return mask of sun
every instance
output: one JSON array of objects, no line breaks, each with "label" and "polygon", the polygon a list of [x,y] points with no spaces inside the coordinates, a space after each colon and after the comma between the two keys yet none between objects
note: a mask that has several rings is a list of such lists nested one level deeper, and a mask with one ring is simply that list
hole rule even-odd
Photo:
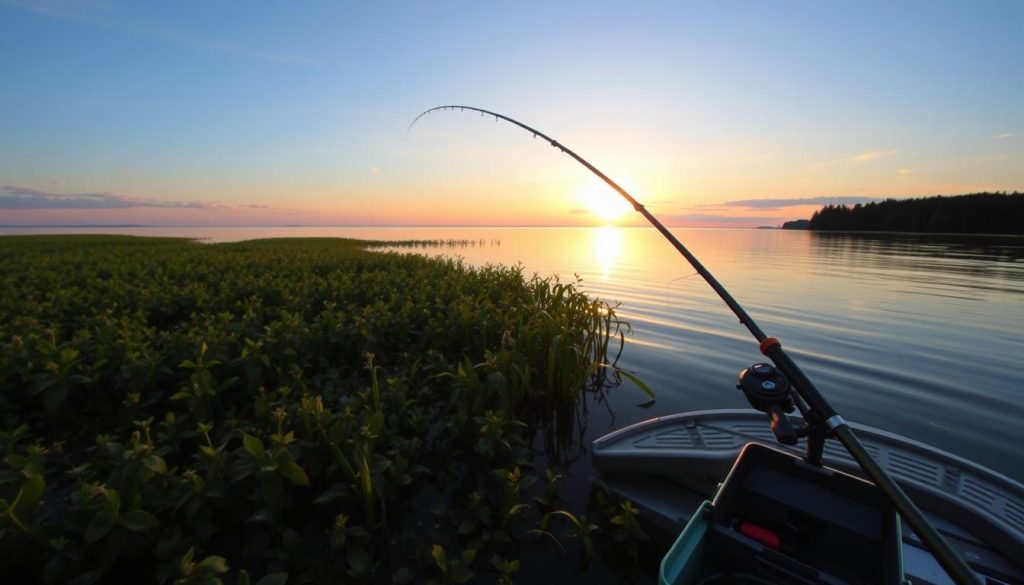
[{"label": "sun", "polygon": [[606,223],[613,223],[633,209],[627,201],[610,187],[602,183],[593,183],[580,190],[578,196],[585,209],[597,218]]}]

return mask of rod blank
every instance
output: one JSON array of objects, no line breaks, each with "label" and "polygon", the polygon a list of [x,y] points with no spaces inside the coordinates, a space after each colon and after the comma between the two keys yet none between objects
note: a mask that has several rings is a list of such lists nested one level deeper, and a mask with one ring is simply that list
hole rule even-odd
[{"label": "rod blank", "polygon": [[[845,424],[833,430],[836,436],[867,475],[886,496],[931,551],[948,574],[960,585],[981,585],[980,580],[897,484],[871,457],[849,427]],[[759,343],[769,338],[743,308],[711,273],[652,213],[609,177],[573,151],[542,132],[507,116],[472,106],[449,106],[433,107],[421,113],[410,123],[407,132],[424,116],[438,110],[453,109],[476,111],[510,123],[542,138],[587,168],[622,196],[662,234],[704,279],[732,311]],[[829,420],[838,414],[775,339],[773,343],[763,344],[764,352],[792,383],[798,394],[822,420]]]}]

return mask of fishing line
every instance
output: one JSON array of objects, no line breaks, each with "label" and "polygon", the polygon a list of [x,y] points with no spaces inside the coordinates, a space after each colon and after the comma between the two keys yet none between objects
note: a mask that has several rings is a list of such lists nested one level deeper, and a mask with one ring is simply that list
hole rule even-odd
[{"label": "fishing line", "polygon": [[951,577],[961,585],[981,585],[975,574],[930,523],[921,511],[889,475],[872,457],[847,424],[787,353],[778,339],[766,335],[753,319],[701,262],[643,205],[614,181],[592,164],[558,141],[538,130],[514,119],[488,110],[464,105],[443,105],[425,110],[410,123],[407,132],[424,116],[442,110],[453,110],[477,112],[496,121],[503,120],[521,128],[544,140],[588,169],[622,196],[660,232],[709,285],[759,343],[761,353],[771,360],[792,384],[797,396],[805,402],[814,418],[827,425],[829,433],[840,441],[868,477],[886,496]]},{"label": "fishing line", "polygon": [[672,291],[672,287],[677,282],[690,279],[695,276],[699,276],[699,272],[693,272],[693,273],[674,278],[666,282],[665,283],[661,295],[662,299],[660,306],[667,309],[682,309],[682,304],[676,304],[671,301],[678,296],[674,295],[667,294]]}]

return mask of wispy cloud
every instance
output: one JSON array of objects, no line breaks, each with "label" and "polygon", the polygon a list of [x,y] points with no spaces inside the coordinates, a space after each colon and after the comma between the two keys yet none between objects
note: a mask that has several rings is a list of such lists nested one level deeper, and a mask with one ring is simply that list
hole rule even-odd
[{"label": "wispy cloud", "polygon": [[2,185],[0,189],[0,209],[116,209],[135,208],[228,209],[229,207],[214,203],[199,201],[184,202],[180,201],[165,201],[109,192],[68,194],[59,194],[32,188],[9,185]]},{"label": "wispy cloud", "polygon": [[900,175],[909,175],[913,173],[915,169],[905,168],[901,168],[896,171]]},{"label": "wispy cloud", "polygon": [[998,161],[1002,161],[1011,158],[1011,156],[1007,154],[995,154],[993,155],[972,155],[963,157],[962,156],[963,160],[976,161],[987,162]]},{"label": "wispy cloud", "polygon": [[898,156],[905,152],[900,149],[890,149],[886,150],[873,150],[861,152],[856,155],[821,161],[810,166],[807,170],[811,173],[815,173],[838,167],[849,167],[873,162],[880,159]]},{"label": "wispy cloud", "polygon": [[697,224],[701,225],[716,224],[720,224],[725,226],[748,225],[771,225],[778,221],[774,218],[759,216],[737,216],[701,213],[690,213],[686,214],[666,214],[661,217],[662,221],[670,225],[687,224]]},{"label": "wispy cloud", "polygon": [[1005,133],[998,134],[992,137],[995,139],[1000,140],[1005,140],[1014,137],[1014,133],[1007,132]]},{"label": "wispy cloud", "polygon": [[721,203],[702,206],[708,208],[733,207],[767,210],[789,207],[812,205],[831,205],[866,203],[879,200],[880,198],[856,196],[820,196],[808,198],[767,198],[729,201]]},{"label": "wispy cloud", "polygon": [[888,150],[878,150],[866,151],[851,157],[852,161],[860,163],[870,162],[881,158],[885,158],[899,155],[903,151],[896,149],[892,149]]}]

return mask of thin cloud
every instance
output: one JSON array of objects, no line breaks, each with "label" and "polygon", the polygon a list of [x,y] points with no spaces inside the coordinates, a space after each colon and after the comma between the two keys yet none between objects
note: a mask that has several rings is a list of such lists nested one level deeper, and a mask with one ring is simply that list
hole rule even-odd
[{"label": "thin cloud", "polygon": [[228,209],[228,206],[202,201],[165,201],[108,192],[72,194],[59,194],[32,188],[9,185],[2,185],[0,189],[0,208],[5,209],[111,209],[144,208],[210,209]]},{"label": "thin cloud", "polygon": [[901,168],[896,172],[900,175],[909,175],[913,173],[915,169],[905,168]]},{"label": "thin cloud", "polygon": [[815,173],[835,167],[846,167],[868,163],[881,159],[901,155],[905,151],[898,149],[891,149],[887,150],[877,150],[865,151],[855,155],[841,158],[822,161],[808,167],[808,172]]},{"label": "thin cloud", "polygon": [[729,201],[721,203],[702,206],[711,208],[724,207],[737,207],[768,210],[788,207],[812,205],[835,205],[846,204],[867,203],[880,200],[879,198],[871,197],[847,196],[821,196],[808,198],[767,198]]},{"label": "thin cloud", "polygon": [[773,218],[769,218],[761,216],[736,216],[700,213],[692,213],[688,214],[667,214],[662,216],[663,223],[672,224],[698,223],[705,224],[709,223],[716,224],[745,224],[743,223],[769,224],[776,220]]},{"label": "thin cloud", "polygon": [[993,136],[994,139],[999,140],[1005,140],[1014,137],[1014,133],[1006,132],[1008,133],[1003,133]]},{"label": "thin cloud", "polygon": [[996,161],[1002,161],[1011,158],[1010,155],[1004,154],[998,154],[996,155],[974,155],[962,157],[964,160],[977,161],[987,162]]},{"label": "thin cloud", "polygon": [[866,151],[851,157],[850,160],[861,163],[870,162],[881,158],[885,158],[899,155],[903,151],[896,149],[889,150],[880,150]]},{"label": "thin cloud", "polygon": [[589,214],[590,212],[591,211],[585,208],[573,208],[568,211],[569,214]]}]

